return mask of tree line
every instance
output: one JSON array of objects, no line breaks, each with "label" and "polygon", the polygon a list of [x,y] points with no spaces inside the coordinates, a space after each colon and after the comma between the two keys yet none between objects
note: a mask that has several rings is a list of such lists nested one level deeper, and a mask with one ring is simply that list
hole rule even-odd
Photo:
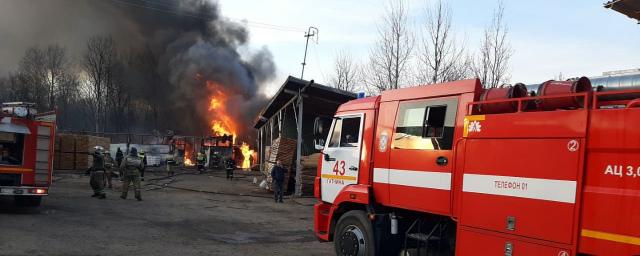
[{"label": "tree line", "polygon": [[507,37],[509,32],[504,20],[504,5],[501,1],[494,11],[491,22],[485,28],[477,51],[470,50],[465,42],[458,39],[453,29],[452,8],[441,0],[428,2],[423,14],[424,22],[418,26],[418,31],[413,31],[407,8],[403,0],[390,0],[381,21],[377,26],[378,38],[370,51],[368,58],[363,63],[357,62],[347,50],[338,51],[335,57],[333,74],[329,81],[332,86],[349,91],[364,90],[371,94],[378,94],[382,91],[411,85],[430,84],[473,78],[479,78],[485,87],[492,88],[501,86],[508,82],[510,78],[508,70],[509,62],[513,52]]},{"label": "tree line", "polygon": [[58,125],[60,129],[102,132],[123,132],[148,131],[158,127],[158,108],[161,102],[153,96],[164,92],[159,84],[161,79],[156,69],[158,58],[148,47],[144,49],[131,49],[124,51],[119,50],[116,41],[109,35],[97,35],[88,39],[82,55],[73,59],[66,48],[57,44],[53,44],[42,47],[34,46],[26,50],[16,70],[0,77],[0,98],[1,102],[22,101],[35,103],[40,111],[56,110],[58,114]]}]

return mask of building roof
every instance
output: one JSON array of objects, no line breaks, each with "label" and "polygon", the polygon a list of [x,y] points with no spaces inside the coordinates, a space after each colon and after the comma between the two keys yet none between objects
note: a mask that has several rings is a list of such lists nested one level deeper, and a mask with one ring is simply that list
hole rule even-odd
[{"label": "building roof", "polygon": [[[269,119],[285,106],[292,100],[297,97],[299,91],[301,90],[305,104],[305,112],[309,111],[308,106],[315,108],[320,108],[328,102],[334,112],[340,104],[357,98],[357,94],[323,85],[314,82],[301,79],[295,77],[289,76],[277,92],[259,114],[255,123],[254,128],[258,129],[262,127],[266,122]],[[314,104],[307,104],[307,99]]]},{"label": "building roof", "polygon": [[640,24],[640,1],[634,0],[613,0],[604,4],[604,8],[609,8],[626,15],[627,16],[633,19],[636,19]]}]

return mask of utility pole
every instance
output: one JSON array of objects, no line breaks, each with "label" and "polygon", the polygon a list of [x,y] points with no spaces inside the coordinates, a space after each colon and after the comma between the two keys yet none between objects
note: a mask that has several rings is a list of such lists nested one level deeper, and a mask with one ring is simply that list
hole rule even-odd
[{"label": "utility pole", "polygon": [[312,26],[310,26],[304,36],[305,38],[306,36],[306,41],[304,57],[302,64],[302,71],[300,79],[303,79],[305,67],[306,65],[306,61],[308,46],[310,37],[314,37],[315,35],[315,41],[317,45],[318,43],[318,29]]}]

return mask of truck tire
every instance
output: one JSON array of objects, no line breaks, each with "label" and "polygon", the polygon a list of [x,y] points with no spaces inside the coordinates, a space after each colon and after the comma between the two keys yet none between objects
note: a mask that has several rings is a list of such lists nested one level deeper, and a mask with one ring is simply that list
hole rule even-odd
[{"label": "truck tire", "polygon": [[36,207],[40,206],[42,200],[42,196],[15,196],[14,199],[15,204],[19,206],[32,207]]},{"label": "truck tire", "polygon": [[336,255],[343,256],[375,256],[375,249],[373,229],[371,222],[364,211],[358,210],[353,210],[342,215],[337,224],[334,236],[334,246]]}]

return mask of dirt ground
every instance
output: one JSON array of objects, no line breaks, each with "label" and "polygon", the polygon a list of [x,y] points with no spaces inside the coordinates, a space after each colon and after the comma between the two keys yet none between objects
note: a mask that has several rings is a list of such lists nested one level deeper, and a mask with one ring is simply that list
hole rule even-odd
[{"label": "dirt ground", "polygon": [[73,174],[56,174],[53,188],[38,209],[20,208],[13,205],[12,198],[0,198],[0,255],[203,255],[332,255],[332,244],[318,242],[313,234],[313,204],[315,199],[310,198],[286,199],[284,204],[275,204],[270,194],[262,191],[252,184],[253,178],[238,171],[236,181],[226,181],[220,171],[200,175],[190,174],[177,175],[172,179],[162,179],[164,172],[157,171],[148,173],[142,194],[143,201],[139,202],[132,198],[132,192],[127,200],[119,199],[121,183],[115,180],[113,189],[107,191],[107,200],[92,199],[87,176]]}]

